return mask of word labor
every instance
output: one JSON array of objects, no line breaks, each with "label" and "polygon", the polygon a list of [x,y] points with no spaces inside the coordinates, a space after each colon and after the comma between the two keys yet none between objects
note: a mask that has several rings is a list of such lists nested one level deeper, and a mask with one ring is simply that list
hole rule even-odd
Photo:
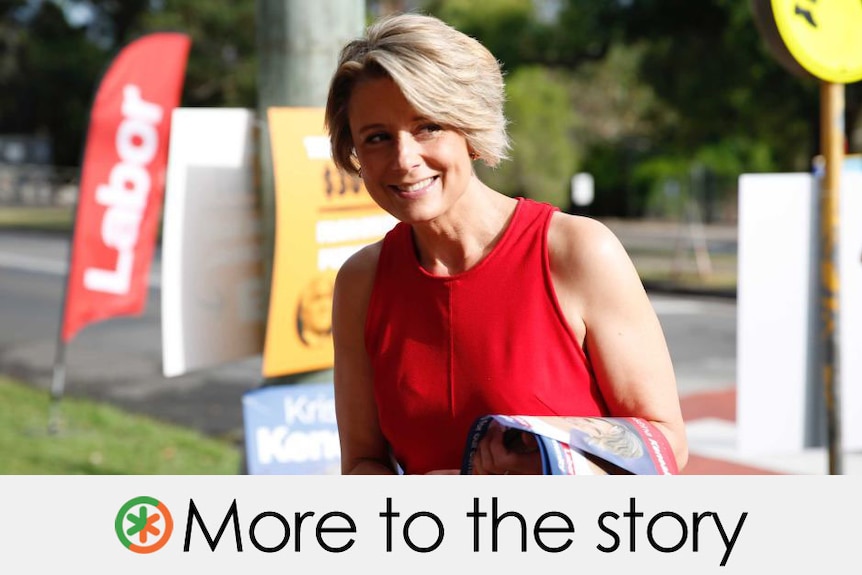
[{"label": "word labor", "polygon": [[152,185],[150,172],[146,168],[157,155],[160,143],[157,125],[162,121],[164,113],[162,106],[143,100],[139,86],[127,85],[123,87],[122,118],[114,140],[119,161],[111,168],[107,184],[98,185],[94,196],[98,203],[107,207],[101,223],[101,238],[105,245],[118,251],[114,269],[87,268],[84,273],[84,285],[88,290],[114,294],[126,294],[129,290],[140,227]]}]

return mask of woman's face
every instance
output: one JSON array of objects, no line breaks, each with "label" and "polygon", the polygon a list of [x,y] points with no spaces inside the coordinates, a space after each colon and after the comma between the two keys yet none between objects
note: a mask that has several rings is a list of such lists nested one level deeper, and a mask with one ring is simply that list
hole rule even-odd
[{"label": "woman's face", "polygon": [[465,136],[419,115],[407,101],[395,83],[389,77],[362,81],[354,88],[348,109],[351,133],[365,186],[376,203],[399,220],[410,223],[427,222],[444,214],[464,193],[472,179],[472,165]]}]

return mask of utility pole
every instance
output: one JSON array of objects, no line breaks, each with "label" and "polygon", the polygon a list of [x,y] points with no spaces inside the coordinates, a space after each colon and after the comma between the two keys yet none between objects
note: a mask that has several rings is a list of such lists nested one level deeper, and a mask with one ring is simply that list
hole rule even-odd
[{"label": "utility pole", "polygon": [[840,281],[838,251],[840,183],[844,154],[844,133],[845,89],[843,84],[823,81],[821,85],[821,146],[825,162],[825,171],[820,190],[820,244],[821,254],[819,274],[821,343],[824,356],[821,368],[821,377],[827,413],[827,432],[829,475],[840,475],[844,473],[841,425],[840,378],[839,311]]},{"label": "utility pole", "polygon": [[857,33],[862,25],[862,12],[857,4],[847,2],[803,3],[774,0],[750,0],[757,24],[778,61],[791,72],[805,78],[814,78],[820,80],[821,110],[821,147],[826,170],[819,187],[819,241],[820,255],[818,271],[820,304],[817,310],[819,341],[823,355],[819,378],[825,401],[830,476],[843,474],[843,451],[841,431],[839,321],[839,299],[840,283],[838,255],[841,172],[844,159],[844,142],[845,84],[862,81],[862,37]]},{"label": "utility pole", "polygon": [[[267,116],[268,108],[277,106],[320,107],[325,105],[330,78],[335,69],[340,49],[345,43],[361,34],[365,25],[365,0],[257,0],[258,100],[259,178],[264,244],[264,301],[270,301],[275,232],[275,203],[273,166]],[[280,377],[266,383],[293,383],[324,380],[331,377],[332,369]]]}]

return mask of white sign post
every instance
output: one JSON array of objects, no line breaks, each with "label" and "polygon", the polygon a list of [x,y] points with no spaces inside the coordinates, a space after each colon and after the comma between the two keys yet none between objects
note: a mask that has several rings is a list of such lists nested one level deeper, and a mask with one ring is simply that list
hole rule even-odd
[{"label": "white sign post", "polygon": [[571,198],[573,203],[578,206],[587,206],[593,203],[594,197],[594,179],[592,175],[588,173],[578,173],[573,176],[571,180]]},{"label": "white sign post", "polygon": [[[741,176],[739,186],[739,239],[737,308],[737,448],[744,454],[773,453],[797,454],[828,444],[828,437],[824,437],[823,400],[819,385],[820,345],[817,312],[819,251],[817,247],[817,184],[815,176],[805,173],[747,174]],[[862,349],[862,226],[845,217],[839,230],[841,248],[837,259],[842,270],[840,296],[843,315],[838,334],[842,349]],[[862,449],[862,353],[848,353],[840,356],[841,388],[841,432],[846,448],[853,450]],[[862,214],[862,172],[845,170],[842,178],[841,213]]]}]

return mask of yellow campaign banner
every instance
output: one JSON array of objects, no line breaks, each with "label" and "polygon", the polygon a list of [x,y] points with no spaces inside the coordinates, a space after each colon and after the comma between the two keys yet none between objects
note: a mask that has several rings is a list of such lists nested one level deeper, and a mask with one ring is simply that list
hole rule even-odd
[{"label": "yellow campaign banner", "polygon": [[397,221],[377,206],[366,192],[361,180],[337,169],[331,159],[329,141],[324,131],[324,108],[291,108],[269,108],[268,118],[274,173],[276,219],[271,291],[263,360],[263,375],[268,378],[331,368],[333,363],[333,347],[331,335],[332,294],[336,272],[347,258],[362,247],[380,239]]}]

